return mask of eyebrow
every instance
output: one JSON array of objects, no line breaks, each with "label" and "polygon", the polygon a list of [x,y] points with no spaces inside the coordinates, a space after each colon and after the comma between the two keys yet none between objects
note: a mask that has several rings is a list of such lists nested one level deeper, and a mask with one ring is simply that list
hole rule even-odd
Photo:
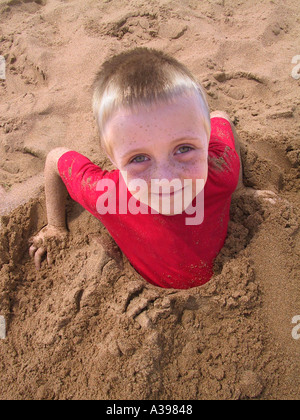
[{"label": "eyebrow", "polygon": [[[193,140],[201,140],[200,137],[194,137],[190,136],[192,137],[182,137],[174,140],[170,142],[170,146],[171,145],[182,142],[187,142]],[[129,156],[133,156],[136,154],[143,154],[148,152],[143,151],[142,152],[140,147],[139,149],[135,149],[130,151],[129,152],[124,154],[121,158],[122,160],[126,160]]]}]

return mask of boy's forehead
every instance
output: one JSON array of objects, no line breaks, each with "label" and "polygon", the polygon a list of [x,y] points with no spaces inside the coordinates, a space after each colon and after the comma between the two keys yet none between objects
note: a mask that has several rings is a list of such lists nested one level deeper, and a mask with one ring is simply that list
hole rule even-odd
[{"label": "boy's forehead", "polygon": [[108,122],[105,130],[108,138],[112,137],[112,141],[117,136],[118,138],[130,135],[131,138],[135,138],[139,133],[144,132],[144,136],[148,137],[162,131],[167,135],[193,135],[198,134],[203,131],[205,118],[199,101],[194,97],[179,97],[170,102],[161,101],[161,102],[150,104],[143,104],[130,108],[121,108],[117,110]]}]

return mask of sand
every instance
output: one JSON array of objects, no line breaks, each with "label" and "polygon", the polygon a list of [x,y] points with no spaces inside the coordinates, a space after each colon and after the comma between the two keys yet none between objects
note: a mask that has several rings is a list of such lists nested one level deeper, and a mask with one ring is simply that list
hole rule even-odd
[{"label": "sand", "polygon": [[[151,1],[41,0],[0,0],[0,54],[6,59],[6,79],[0,82],[0,312],[6,323],[6,339],[0,339],[0,399],[272,399],[300,399],[300,342],[295,334],[293,318],[300,314],[299,260],[300,246],[299,217],[299,81],[296,56],[300,54],[299,0],[248,1],[244,0],[155,0]],[[227,111],[234,121],[241,140],[245,185],[258,190],[272,190],[276,195],[235,195],[232,202],[228,239],[215,264],[215,275],[207,285],[187,291],[164,290],[148,285],[130,266],[125,258],[118,260],[99,246],[99,238],[106,234],[105,228],[78,205],[68,200],[69,236],[55,256],[55,265],[49,268],[45,262],[40,272],[36,272],[28,256],[28,239],[46,224],[43,171],[46,154],[55,146],[65,146],[85,154],[96,163],[108,169],[112,169],[100,148],[91,108],[91,82],[104,59],[133,46],[145,46],[163,49],[188,65],[205,87],[212,110],[221,109]]]}]

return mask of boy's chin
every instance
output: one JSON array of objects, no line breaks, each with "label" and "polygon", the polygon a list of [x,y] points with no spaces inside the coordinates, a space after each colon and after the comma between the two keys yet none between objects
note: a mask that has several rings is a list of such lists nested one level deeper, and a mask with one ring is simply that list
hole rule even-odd
[{"label": "boy's chin", "polygon": [[154,210],[160,214],[168,216],[172,216],[181,214],[189,207],[193,200],[190,200],[187,202],[185,204],[183,200],[177,200],[173,198],[161,198],[159,199],[149,200],[150,204],[149,207]]},{"label": "boy's chin", "polygon": [[174,211],[170,210],[172,211],[159,211],[159,212],[161,215],[170,216],[178,215],[183,213],[184,211],[184,209],[180,210],[182,211],[176,210],[178,211],[172,210]]}]

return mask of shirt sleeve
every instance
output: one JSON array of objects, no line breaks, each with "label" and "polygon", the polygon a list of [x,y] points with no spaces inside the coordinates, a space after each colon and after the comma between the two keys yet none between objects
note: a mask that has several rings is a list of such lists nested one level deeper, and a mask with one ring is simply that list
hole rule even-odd
[{"label": "shirt sleeve", "polygon": [[211,134],[209,148],[209,174],[213,183],[221,189],[228,192],[233,193],[237,186],[239,178],[240,166],[240,160],[238,154],[235,149],[235,140],[231,125],[227,120],[223,118],[216,117],[211,119]]},{"label": "shirt sleeve", "polygon": [[74,151],[69,151],[61,156],[58,162],[58,170],[62,180],[66,186],[71,198],[83,206],[87,210],[97,216],[97,200],[100,194],[97,188],[99,181],[106,179],[110,179],[116,183],[119,177],[119,170],[109,171],[103,170],[98,166],[93,163],[87,158],[81,154]]}]

